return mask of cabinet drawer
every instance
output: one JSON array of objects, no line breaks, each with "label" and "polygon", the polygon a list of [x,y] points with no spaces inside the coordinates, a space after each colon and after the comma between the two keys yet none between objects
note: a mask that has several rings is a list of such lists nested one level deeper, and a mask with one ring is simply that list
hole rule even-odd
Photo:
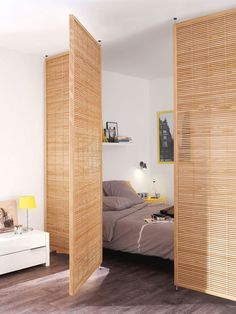
[{"label": "cabinet drawer", "polygon": [[46,247],[40,247],[42,248],[38,248],[29,250],[6,255],[0,256],[0,275],[6,273],[22,269],[29,267],[46,263],[47,257],[47,251]]},{"label": "cabinet drawer", "polygon": [[1,234],[0,241],[0,256],[4,255],[18,252],[28,250],[34,248],[45,246],[46,246],[46,238],[45,233],[41,232],[26,232],[24,233],[19,235],[15,235],[14,233],[3,236]]}]

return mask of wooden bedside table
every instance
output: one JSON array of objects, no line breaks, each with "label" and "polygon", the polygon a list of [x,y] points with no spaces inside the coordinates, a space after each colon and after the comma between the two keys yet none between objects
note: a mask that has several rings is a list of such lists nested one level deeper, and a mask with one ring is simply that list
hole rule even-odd
[{"label": "wooden bedside table", "polygon": [[49,233],[41,231],[33,230],[34,231],[24,232],[21,234],[15,234],[12,232],[0,234],[0,275],[14,271],[38,265],[43,264],[46,266],[50,266],[49,247]]},{"label": "wooden bedside table", "polygon": [[145,202],[150,204],[154,204],[161,203],[166,204],[167,202],[167,197],[165,196],[161,196],[158,198],[153,198],[149,197],[145,198]]}]

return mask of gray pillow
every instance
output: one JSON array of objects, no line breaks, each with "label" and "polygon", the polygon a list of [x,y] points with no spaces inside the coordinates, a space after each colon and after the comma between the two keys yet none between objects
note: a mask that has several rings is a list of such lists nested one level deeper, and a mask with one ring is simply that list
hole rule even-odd
[{"label": "gray pillow", "polygon": [[103,184],[103,189],[106,196],[116,196],[128,198],[131,202],[132,200],[132,205],[135,205],[143,203],[144,201],[143,199],[139,197],[128,181],[104,181]]},{"label": "gray pillow", "polygon": [[133,202],[127,198],[126,197],[112,196],[103,196],[103,209],[104,211],[121,210],[132,207],[133,206]]}]

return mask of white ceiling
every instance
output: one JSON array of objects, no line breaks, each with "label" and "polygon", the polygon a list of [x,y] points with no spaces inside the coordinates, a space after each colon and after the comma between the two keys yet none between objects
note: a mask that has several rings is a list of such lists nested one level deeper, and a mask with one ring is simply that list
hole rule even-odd
[{"label": "white ceiling", "polygon": [[93,35],[97,39],[101,39],[103,48],[103,69],[151,79],[160,76],[166,76],[171,75],[171,53],[172,45],[171,40],[172,18],[177,17],[181,20],[230,8],[236,7],[236,0],[231,0],[118,0],[0,0],[0,46],[24,52],[45,55],[49,55],[68,50],[68,14],[74,14]]}]

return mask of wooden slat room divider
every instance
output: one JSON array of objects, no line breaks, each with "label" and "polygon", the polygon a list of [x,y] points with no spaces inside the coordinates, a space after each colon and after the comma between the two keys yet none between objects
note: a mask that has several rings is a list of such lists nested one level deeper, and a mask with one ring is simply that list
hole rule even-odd
[{"label": "wooden slat room divider", "polygon": [[70,294],[74,295],[81,285],[86,281],[93,271],[101,265],[102,259],[102,152],[102,142],[101,97],[101,64],[100,45],[94,39],[82,26],[75,17],[70,16],[70,53],[69,60],[70,78],[69,82],[70,98],[70,166],[70,231]]},{"label": "wooden slat room divider", "polygon": [[46,141],[45,182],[46,198],[45,205],[46,229],[50,234],[51,249],[58,252],[69,253],[70,259],[70,294],[74,295],[81,286],[102,262],[102,129],[101,106],[101,47],[96,41],[85,29],[74,16],[70,16],[70,49],[68,53],[50,57],[46,59],[46,85],[46,115]]},{"label": "wooden slat room divider", "polygon": [[175,285],[184,287],[231,299],[236,301],[236,9],[176,24],[174,28],[176,76],[176,101],[175,110],[176,120],[175,153],[175,209]]}]

